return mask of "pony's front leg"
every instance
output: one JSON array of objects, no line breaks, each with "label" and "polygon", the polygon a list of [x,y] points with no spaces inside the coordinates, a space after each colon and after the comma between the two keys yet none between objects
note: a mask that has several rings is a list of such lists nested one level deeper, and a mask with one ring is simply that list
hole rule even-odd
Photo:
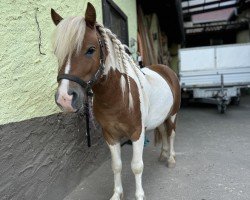
[{"label": "pony's front leg", "polygon": [[136,200],[143,200],[144,198],[144,191],[142,187],[142,175],[144,166],[143,161],[143,150],[144,144],[145,132],[144,129],[141,133],[139,140],[133,142],[133,156],[132,160],[131,165],[132,170],[135,176],[136,190],[135,194],[136,198]]},{"label": "pony's front leg", "polygon": [[114,193],[110,200],[119,200],[123,199],[123,190],[121,178],[122,165],[121,156],[121,147],[120,143],[116,143],[118,144],[110,145],[108,143],[109,148],[110,148],[112,163],[111,162],[113,172],[114,174]]}]

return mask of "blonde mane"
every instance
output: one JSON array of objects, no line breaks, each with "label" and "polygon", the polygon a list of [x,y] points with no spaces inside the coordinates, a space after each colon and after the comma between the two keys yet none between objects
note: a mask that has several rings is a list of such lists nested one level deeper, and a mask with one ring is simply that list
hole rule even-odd
[{"label": "blonde mane", "polygon": [[59,68],[61,67],[66,60],[67,57],[71,57],[74,52],[79,53],[82,47],[83,39],[85,34],[86,24],[84,17],[80,16],[76,16],[78,17],[70,17],[63,20],[58,24],[54,33],[53,42],[53,46],[54,52],[57,58],[58,58]]},{"label": "blonde mane", "polygon": [[[132,68],[132,69],[137,77],[141,87],[142,87],[142,85],[139,74],[140,69],[139,67],[129,55],[125,52],[125,48],[123,44],[120,41],[115,34],[111,32],[112,31],[106,28],[101,24],[97,23],[96,26],[99,31],[100,31],[101,35],[104,39],[107,50],[110,54],[110,48],[109,44],[108,39],[110,39],[115,50],[115,52],[114,52],[118,62],[118,66],[115,66],[115,68],[125,72],[127,81],[128,82],[129,102],[129,108],[132,109],[133,107],[133,100],[131,92],[130,78],[128,72],[128,68]],[[121,87],[124,95],[125,89],[125,85],[124,87],[125,81],[124,83],[124,78],[121,78]]]}]

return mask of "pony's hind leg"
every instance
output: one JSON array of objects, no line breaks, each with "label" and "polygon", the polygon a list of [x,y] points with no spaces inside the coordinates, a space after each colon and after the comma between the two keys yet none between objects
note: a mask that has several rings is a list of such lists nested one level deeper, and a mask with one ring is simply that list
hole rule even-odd
[{"label": "pony's hind leg", "polygon": [[165,121],[167,129],[167,139],[169,146],[169,157],[167,163],[169,168],[171,168],[175,167],[176,162],[175,159],[174,142],[175,138],[176,122],[176,114],[170,117]]},{"label": "pony's hind leg", "polygon": [[162,145],[161,149],[161,153],[159,159],[159,161],[163,161],[167,160],[168,156],[169,145],[168,144],[167,130],[166,129],[165,123],[161,124],[160,126],[158,126],[156,131],[159,131],[159,134],[161,134]]}]

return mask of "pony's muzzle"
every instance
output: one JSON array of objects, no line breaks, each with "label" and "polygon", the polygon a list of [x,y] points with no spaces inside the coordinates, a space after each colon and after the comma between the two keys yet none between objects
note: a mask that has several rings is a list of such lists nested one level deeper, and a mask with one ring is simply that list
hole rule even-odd
[{"label": "pony's muzzle", "polygon": [[55,100],[57,104],[63,111],[70,112],[75,112],[80,109],[83,105],[82,97],[83,97],[82,93],[75,89],[70,89],[66,92],[61,92],[57,91],[55,95]]}]

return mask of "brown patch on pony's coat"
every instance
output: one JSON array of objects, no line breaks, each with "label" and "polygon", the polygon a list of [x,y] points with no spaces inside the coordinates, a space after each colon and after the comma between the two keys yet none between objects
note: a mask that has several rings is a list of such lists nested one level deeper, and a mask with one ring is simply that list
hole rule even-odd
[{"label": "brown patch on pony's coat", "polygon": [[172,132],[173,129],[175,132],[176,128],[176,118],[174,122],[173,123],[169,117],[165,122],[165,123],[167,127],[167,136],[170,137]]},{"label": "brown patch on pony's coat", "polygon": [[[107,76],[102,78],[100,82],[93,87],[94,94],[94,98],[93,107],[94,114],[97,120],[101,125],[103,129],[103,134],[105,139],[108,143],[112,145],[121,140],[121,138],[125,137],[134,141],[138,140],[140,136],[142,130],[141,117],[140,105],[139,94],[138,88],[136,82],[132,78],[130,79],[131,89],[132,98],[133,98],[134,107],[131,111],[129,108],[129,95],[127,86],[123,97],[122,91],[120,83],[121,76],[125,76],[125,75],[116,70],[116,71],[111,70]],[[126,85],[128,85],[126,78]]]},{"label": "brown patch on pony's coat", "polygon": [[[173,123],[170,117],[174,115],[179,111],[181,100],[181,90],[178,78],[174,71],[167,66],[165,65],[153,65],[149,67],[149,68],[154,71],[161,75],[166,81],[170,87],[171,90],[173,95],[174,100],[173,105],[168,115],[168,117],[165,121],[166,128],[167,132],[168,140],[171,135],[172,131],[172,130],[176,131],[176,117]],[[161,142],[162,141],[162,137],[158,128],[156,128],[154,133],[155,145]]]}]

